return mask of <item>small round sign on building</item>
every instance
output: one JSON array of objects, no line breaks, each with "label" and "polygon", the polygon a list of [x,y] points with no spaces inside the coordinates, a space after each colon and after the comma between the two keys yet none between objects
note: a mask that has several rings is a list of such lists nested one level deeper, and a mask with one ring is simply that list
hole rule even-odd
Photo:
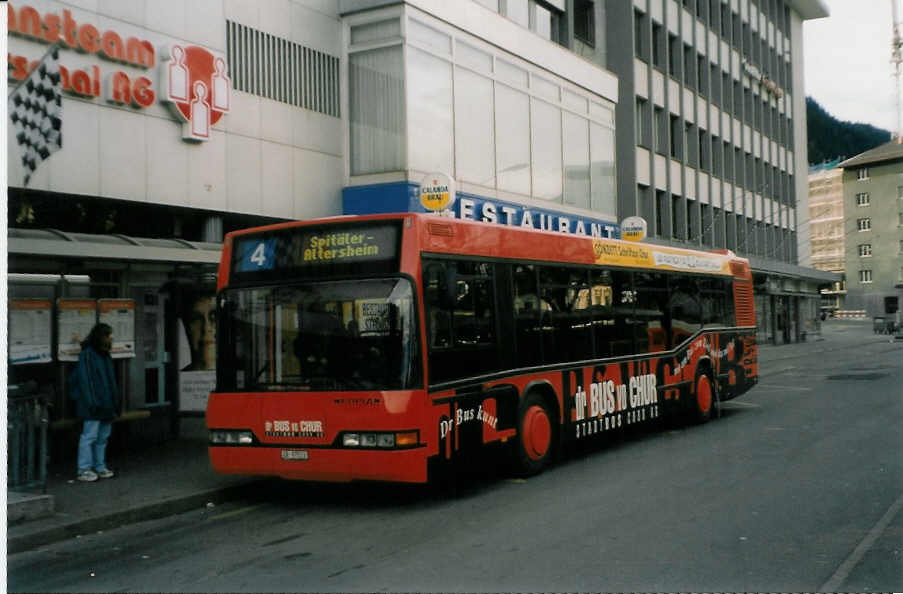
[{"label": "small round sign on building", "polygon": [[641,241],[646,237],[647,231],[647,222],[643,217],[635,216],[631,216],[624,219],[621,224],[621,238],[630,241]]},{"label": "small round sign on building", "polygon": [[421,204],[427,211],[440,213],[451,208],[455,200],[455,190],[454,179],[448,175],[440,172],[436,172],[426,175],[421,182],[419,194]]}]

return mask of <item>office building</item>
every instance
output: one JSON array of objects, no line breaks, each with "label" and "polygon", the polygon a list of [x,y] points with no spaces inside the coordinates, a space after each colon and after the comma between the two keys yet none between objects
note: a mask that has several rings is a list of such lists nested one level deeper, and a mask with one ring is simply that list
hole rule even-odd
[{"label": "office building", "polygon": [[619,78],[619,105],[617,113],[618,216],[641,215],[648,221],[652,241],[708,249],[729,249],[750,259],[756,283],[756,304],[760,341],[781,342],[797,341],[818,326],[818,285],[834,281],[837,276],[809,268],[805,221],[808,214],[805,103],[803,83],[802,28],[804,20],[829,16],[822,0],[637,0],[605,3],[606,64]]}]

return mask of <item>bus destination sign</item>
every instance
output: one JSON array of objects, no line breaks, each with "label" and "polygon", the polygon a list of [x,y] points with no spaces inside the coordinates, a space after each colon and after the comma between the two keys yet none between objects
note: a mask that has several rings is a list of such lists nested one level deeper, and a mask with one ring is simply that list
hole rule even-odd
[{"label": "bus destination sign", "polygon": [[398,252],[398,229],[396,223],[350,227],[343,226],[315,227],[299,227],[240,238],[236,242],[234,269],[237,273],[246,273],[295,270],[299,272],[327,266],[342,266],[396,261]]}]

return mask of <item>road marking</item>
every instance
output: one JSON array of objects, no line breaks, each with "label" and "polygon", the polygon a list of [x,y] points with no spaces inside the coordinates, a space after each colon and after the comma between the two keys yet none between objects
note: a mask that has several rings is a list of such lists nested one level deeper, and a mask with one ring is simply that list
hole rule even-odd
[{"label": "road marking", "polygon": [[761,408],[761,405],[745,402],[741,402],[730,401],[726,402],[722,402],[720,406],[728,409],[736,407],[757,408]]},{"label": "road marking", "polygon": [[882,517],[829,579],[818,591],[827,592],[837,592],[841,585],[849,576],[853,570],[881,535],[903,506],[903,494],[901,494]]},{"label": "road marking", "polygon": [[780,390],[803,391],[811,391],[814,389],[812,387],[798,386],[790,386],[767,384],[759,384],[759,386],[764,388]]},{"label": "road marking", "polygon": [[256,505],[250,506],[213,516],[208,519],[212,520],[216,520],[228,518],[243,514],[253,510],[261,506],[263,504],[258,504]]}]

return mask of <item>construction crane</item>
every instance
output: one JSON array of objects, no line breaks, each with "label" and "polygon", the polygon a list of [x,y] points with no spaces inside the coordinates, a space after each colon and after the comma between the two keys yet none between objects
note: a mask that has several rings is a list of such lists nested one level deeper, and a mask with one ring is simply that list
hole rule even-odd
[{"label": "construction crane", "polygon": [[891,61],[893,66],[894,88],[895,125],[893,135],[895,142],[903,144],[903,124],[901,124],[901,95],[900,87],[901,67],[901,62],[903,62],[903,40],[901,40],[900,25],[898,14],[898,4],[899,0],[891,0],[893,29]]}]

